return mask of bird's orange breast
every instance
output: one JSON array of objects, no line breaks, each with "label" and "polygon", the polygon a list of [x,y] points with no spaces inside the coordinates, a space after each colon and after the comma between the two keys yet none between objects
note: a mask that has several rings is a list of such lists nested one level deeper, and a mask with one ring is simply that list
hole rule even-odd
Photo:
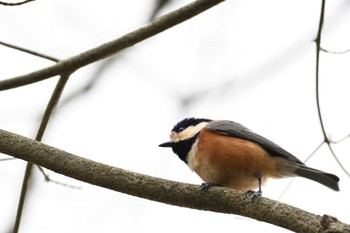
[{"label": "bird's orange breast", "polygon": [[258,186],[258,177],[261,177],[263,182],[268,177],[279,177],[277,166],[278,167],[281,160],[272,158],[265,150],[256,143],[238,138],[217,134],[204,128],[202,129],[194,146],[187,157],[187,161],[190,168],[198,174],[202,178],[204,182],[210,182],[244,191],[257,188]]}]

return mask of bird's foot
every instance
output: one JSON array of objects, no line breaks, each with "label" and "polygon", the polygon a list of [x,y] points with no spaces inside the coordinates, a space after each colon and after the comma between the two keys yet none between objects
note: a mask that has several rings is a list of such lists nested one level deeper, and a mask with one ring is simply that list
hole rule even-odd
[{"label": "bird's foot", "polygon": [[200,187],[201,190],[208,190],[210,187],[215,186],[222,186],[218,184],[213,182],[208,182],[206,183],[202,183]]},{"label": "bird's foot", "polygon": [[254,201],[262,196],[262,191],[260,190],[257,191],[249,190],[246,192],[246,196],[250,198],[252,203],[253,201],[254,203]]}]

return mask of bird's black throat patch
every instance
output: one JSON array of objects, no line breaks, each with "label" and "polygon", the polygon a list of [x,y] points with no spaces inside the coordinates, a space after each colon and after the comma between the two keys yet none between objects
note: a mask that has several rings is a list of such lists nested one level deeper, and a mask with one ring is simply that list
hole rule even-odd
[{"label": "bird's black throat patch", "polygon": [[187,164],[187,160],[186,159],[188,154],[192,147],[192,146],[195,142],[199,134],[199,133],[194,136],[194,137],[184,140],[178,142],[173,145],[172,148],[173,152],[178,155],[178,156],[181,160]]}]

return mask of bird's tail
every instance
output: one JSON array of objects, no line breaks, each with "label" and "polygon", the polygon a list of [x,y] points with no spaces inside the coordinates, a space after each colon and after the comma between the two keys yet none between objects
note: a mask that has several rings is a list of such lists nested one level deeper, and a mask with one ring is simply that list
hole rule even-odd
[{"label": "bird's tail", "polygon": [[326,186],[336,191],[339,191],[339,184],[338,186],[339,177],[333,174],[328,173],[315,169],[308,167],[304,165],[302,165],[295,170],[295,174],[301,177],[307,178],[317,182]]}]

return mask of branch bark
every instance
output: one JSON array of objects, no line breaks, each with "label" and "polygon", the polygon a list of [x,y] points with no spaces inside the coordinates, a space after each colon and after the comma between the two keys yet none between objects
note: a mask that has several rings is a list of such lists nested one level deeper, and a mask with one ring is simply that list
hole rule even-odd
[{"label": "branch bark", "polygon": [[61,61],[56,64],[40,70],[38,70],[28,74],[0,81],[0,91],[18,87],[38,82],[63,73],[71,73],[76,70],[89,64],[111,56],[124,49],[153,36],[189,19],[218,4],[225,0],[198,0],[189,4],[163,16],[138,29],[123,36],[115,40],[111,41],[72,57]]},{"label": "branch bark", "polygon": [[269,223],[297,232],[350,232],[350,225],[339,222],[336,218],[327,215],[321,216],[313,214],[286,204],[265,198],[260,198],[252,203],[242,192],[231,189],[218,187],[214,187],[207,191],[200,190],[199,186],[166,180],[129,171],[107,165],[83,158],[19,135],[2,130],[0,130],[0,152],[44,167],[58,173],[95,185],[127,194],[163,203],[202,210],[233,214],[244,216]]},{"label": "branch bark", "polygon": [[36,0],[27,0],[20,2],[12,3],[1,1],[0,0],[0,5],[9,6],[17,6],[25,4]]}]

